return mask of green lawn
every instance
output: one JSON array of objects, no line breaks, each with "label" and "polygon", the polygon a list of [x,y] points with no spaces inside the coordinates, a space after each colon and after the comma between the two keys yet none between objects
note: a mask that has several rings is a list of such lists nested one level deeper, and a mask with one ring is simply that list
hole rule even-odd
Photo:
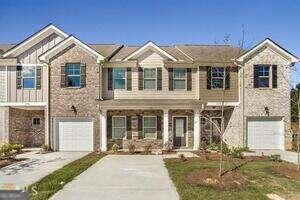
[{"label": "green lawn", "polygon": [[77,176],[83,172],[106,155],[102,154],[94,153],[91,153],[83,157],[68,164],[60,169],[57,170],[47,176],[43,178],[39,181],[31,185],[29,188],[31,199],[36,200],[42,200],[49,199],[51,196],[64,187],[65,184],[71,181]]},{"label": "green lawn", "polygon": [[[218,161],[216,161],[194,158],[184,162],[177,159],[165,159],[165,164],[180,196],[180,200],[215,199],[240,199],[268,199],[266,194],[273,193],[279,194],[282,197],[294,199],[298,199],[300,194],[300,180],[287,179],[274,173],[271,169],[272,166],[280,164],[283,165],[291,165],[286,163],[278,163],[266,160],[262,161],[253,161],[241,167],[239,171],[246,177],[246,184],[240,189],[233,189],[221,190],[215,189],[210,186],[191,186],[187,181],[186,177],[190,172],[214,168],[218,168],[219,164]],[[228,162],[224,165],[228,168],[232,162]],[[240,160],[242,163],[244,160]]]}]

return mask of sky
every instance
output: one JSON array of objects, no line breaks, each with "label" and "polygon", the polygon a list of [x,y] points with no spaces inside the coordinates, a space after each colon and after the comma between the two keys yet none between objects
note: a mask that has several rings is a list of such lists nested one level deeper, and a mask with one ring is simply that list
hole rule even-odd
[{"label": "sky", "polygon": [[[271,37],[275,41],[286,49],[300,57],[300,29],[299,22],[300,0],[270,1],[272,0],[246,0],[240,1],[232,0],[151,0],[48,0],[0,0],[0,44],[17,43],[51,22],[64,31],[77,37],[85,43],[101,43],[110,44],[115,43],[133,45],[141,45],[150,40],[160,45],[185,44],[222,44],[225,36],[229,36],[229,44],[238,45],[238,41],[241,41],[244,32],[244,48],[249,48],[267,37]],[[292,78],[293,84],[300,83],[300,65],[296,64]]]}]

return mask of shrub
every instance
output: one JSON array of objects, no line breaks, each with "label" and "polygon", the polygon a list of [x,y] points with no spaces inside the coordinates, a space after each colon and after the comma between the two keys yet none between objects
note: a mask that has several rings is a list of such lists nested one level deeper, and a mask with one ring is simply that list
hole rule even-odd
[{"label": "shrub", "polygon": [[12,150],[13,150],[17,153],[21,153],[24,146],[21,144],[13,144],[12,146]]},{"label": "shrub", "polygon": [[169,139],[164,145],[164,147],[163,147],[166,152],[171,152],[173,148],[173,145],[171,139]]},{"label": "shrub", "polygon": [[230,147],[229,154],[229,155],[233,157],[234,158],[242,158],[240,159],[244,158],[243,154],[242,153],[244,152],[244,148],[236,147],[232,147],[231,149]]},{"label": "shrub", "polygon": [[145,154],[150,154],[151,153],[152,143],[147,143],[143,148],[145,149],[143,149]]},{"label": "shrub", "polygon": [[130,154],[134,154],[136,149],[136,145],[135,147],[134,142],[133,144],[132,142],[128,144],[128,149]]},{"label": "shrub", "polygon": [[271,155],[269,157],[268,155],[268,159],[271,161],[276,162],[282,162],[281,157],[280,159],[280,155]]},{"label": "shrub", "polygon": [[118,144],[115,143],[115,145],[114,143],[111,149],[113,152],[113,153],[117,153],[120,148]]},{"label": "shrub", "polygon": [[179,157],[182,162],[188,161],[187,160],[187,158],[183,155],[185,154],[179,154]]},{"label": "shrub", "polygon": [[0,151],[0,155],[3,155],[4,157],[8,157],[12,155],[12,151],[13,149],[11,144],[3,144],[2,146],[1,144]]},{"label": "shrub", "polygon": [[208,148],[208,143],[206,139],[204,137],[201,141],[200,145],[200,149],[204,151],[206,151]]}]

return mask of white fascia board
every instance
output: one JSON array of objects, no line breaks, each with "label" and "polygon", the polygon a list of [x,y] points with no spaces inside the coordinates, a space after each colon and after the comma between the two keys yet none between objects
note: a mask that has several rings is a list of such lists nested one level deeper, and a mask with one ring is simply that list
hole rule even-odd
[{"label": "white fascia board", "polygon": [[[241,103],[237,102],[224,102],[223,106],[224,105],[225,106],[237,106]],[[207,102],[207,106],[222,106],[222,104],[222,102]]]},{"label": "white fascia board", "polygon": [[52,29],[55,32],[59,35],[60,35],[64,38],[68,37],[68,34],[67,34],[58,28],[51,24],[51,25],[48,26],[36,33],[35,34],[24,41],[16,46],[17,47],[14,47],[10,50],[6,52],[2,55],[3,57],[4,58],[10,55],[14,52],[19,49],[25,45],[29,43],[37,37],[46,32]]},{"label": "white fascia board", "polygon": [[0,102],[0,107],[3,106],[21,106],[25,107],[30,106],[47,106],[47,102]]},{"label": "white fascia board", "polygon": [[77,44],[79,46],[85,50],[89,52],[97,58],[97,62],[99,63],[101,61],[105,59],[105,57],[100,54],[90,47],[79,40],[73,36],[70,36],[55,46],[51,49],[47,51],[43,54],[39,56],[39,59],[42,61],[50,61],[48,60],[52,57],[51,53],[52,54],[56,55],[55,51],[59,51],[64,49],[64,46],[66,46],[66,47],[72,44],[73,43]]},{"label": "white fascia board", "polygon": [[145,45],[134,52],[125,58],[124,57],[124,61],[128,61],[131,58],[137,55],[142,52],[146,49],[151,47],[153,48],[164,55],[170,59],[174,61],[176,61],[178,60],[171,55],[162,49],[157,46],[157,45],[150,41],[151,42],[146,43]]},{"label": "white fascia board", "polygon": [[291,58],[291,62],[296,63],[294,62],[299,62],[299,58],[295,56],[283,49],[275,43],[268,38],[266,39],[255,47],[250,50],[249,51],[238,58],[237,57],[237,61],[242,62],[244,61],[244,59],[256,51],[260,49],[266,45],[268,44],[275,48],[277,50],[284,55],[285,55]]}]

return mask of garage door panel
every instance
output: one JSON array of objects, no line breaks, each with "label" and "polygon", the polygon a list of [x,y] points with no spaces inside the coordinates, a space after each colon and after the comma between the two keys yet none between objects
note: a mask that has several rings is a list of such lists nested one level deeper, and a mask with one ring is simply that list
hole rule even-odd
[{"label": "garage door panel", "polygon": [[93,149],[93,122],[81,122],[78,121],[74,122],[59,122],[59,150],[62,151],[92,151]]}]

